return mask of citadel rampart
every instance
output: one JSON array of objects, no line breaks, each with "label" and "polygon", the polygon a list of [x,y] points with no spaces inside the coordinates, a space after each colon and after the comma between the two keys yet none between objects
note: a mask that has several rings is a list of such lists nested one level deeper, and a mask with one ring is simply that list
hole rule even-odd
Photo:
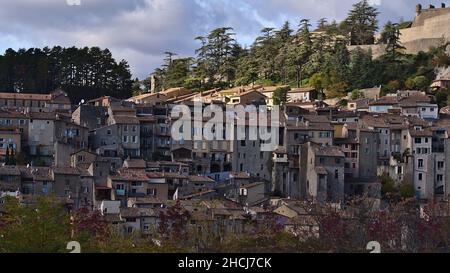
[{"label": "citadel rampart", "polygon": [[[442,4],[441,8],[436,8],[432,5],[427,9],[422,9],[422,7],[419,3],[416,8],[416,17],[409,28],[400,29],[401,34],[400,39],[401,44],[406,48],[404,53],[412,54],[416,54],[421,51],[427,51],[432,47],[441,45],[444,42],[450,42],[450,8],[445,7],[445,4]],[[367,50],[371,49],[373,57],[376,58],[384,54],[385,52],[386,45],[380,44],[376,44],[374,45],[363,45],[359,47]],[[348,46],[350,51],[356,48],[358,46]]]}]

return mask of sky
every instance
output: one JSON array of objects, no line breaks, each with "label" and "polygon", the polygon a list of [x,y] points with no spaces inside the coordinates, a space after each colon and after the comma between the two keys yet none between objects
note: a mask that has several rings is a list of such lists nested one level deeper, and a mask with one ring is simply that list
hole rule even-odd
[{"label": "sky", "polygon": [[[110,49],[117,60],[127,59],[134,77],[144,78],[162,64],[163,54],[166,51],[176,52],[180,56],[192,56],[199,45],[194,38],[218,27],[233,27],[238,41],[242,46],[250,46],[263,27],[280,27],[286,20],[290,22],[292,27],[296,27],[301,19],[306,18],[314,22],[321,18],[340,21],[346,17],[348,11],[357,0],[0,0],[0,53],[9,48],[17,49],[21,48],[53,46],[97,46]],[[380,11],[379,20],[381,25],[387,21],[410,20],[414,17],[416,4],[421,1],[401,0],[369,0]],[[437,8],[442,1],[429,0],[421,3],[425,7],[433,3]]]}]

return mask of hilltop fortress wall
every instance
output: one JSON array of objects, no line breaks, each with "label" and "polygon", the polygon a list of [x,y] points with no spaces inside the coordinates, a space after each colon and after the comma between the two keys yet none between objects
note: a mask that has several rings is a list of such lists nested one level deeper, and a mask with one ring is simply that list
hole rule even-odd
[{"label": "hilltop fortress wall", "polygon": [[[406,48],[405,53],[416,54],[421,51],[428,51],[431,47],[440,45],[444,42],[450,42],[450,8],[446,8],[443,4],[442,8],[437,8],[431,7],[428,9],[422,10],[421,5],[418,5],[416,10],[417,14],[409,28],[400,29],[401,34],[400,39],[402,45]],[[378,44],[373,45],[364,45],[360,47],[366,50],[371,49],[374,59],[384,54],[385,52],[386,45]],[[354,49],[358,46],[349,46],[349,51]]]},{"label": "hilltop fortress wall", "polygon": [[416,53],[420,51],[425,51],[429,49],[429,47],[438,45],[443,41],[450,41],[450,8],[441,8],[437,9],[433,8],[419,12],[410,28],[402,29],[400,38],[402,43],[406,48],[408,53]]}]

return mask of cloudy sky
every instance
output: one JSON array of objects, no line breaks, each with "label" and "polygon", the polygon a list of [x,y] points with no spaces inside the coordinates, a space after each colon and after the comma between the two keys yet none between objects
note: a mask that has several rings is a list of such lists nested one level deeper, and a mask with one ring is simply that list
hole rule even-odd
[{"label": "cloudy sky", "polygon": [[[263,27],[279,27],[286,19],[296,26],[301,18],[309,18],[314,22],[323,17],[339,20],[345,18],[347,12],[357,0],[13,0],[1,0],[0,17],[0,53],[9,47],[14,49],[60,45],[65,46],[98,46],[111,49],[115,58],[128,60],[135,77],[143,78],[161,64],[163,52],[168,51],[175,52],[182,56],[192,55],[198,44],[193,38],[206,33],[216,27],[229,26],[234,28],[239,42],[243,45],[249,45]],[[401,0],[370,0],[381,12],[379,20],[383,23],[389,19],[395,21],[401,18],[408,20],[414,16],[415,4],[421,1]],[[428,0],[423,6],[430,4],[440,5],[442,1]]]}]

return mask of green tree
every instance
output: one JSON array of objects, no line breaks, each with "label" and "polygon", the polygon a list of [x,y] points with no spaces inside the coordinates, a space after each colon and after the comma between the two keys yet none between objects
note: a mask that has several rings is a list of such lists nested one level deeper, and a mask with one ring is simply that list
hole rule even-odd
[{"label": "green tree", "polygon": [[404,182],[402,183],[401,183],[399,188],[400,196],[403,198],[413,198],[415,195],[415,191],[414,186],[412,183]]},{"label": "green tree", "polygon": [[299,26],[300,27],[293,42],[290,46],[288,52],[288,62],[294,67],[296,80],[296,86],[299,87],[301,86],[302,77],[301,74],[303,69],[305,65],[308,61],[312,51],[312,45],[311,34],[309,30],[310,27],[309,20],[305,19],[302,19]]},{"label": "green tree", "polygon": [[354,89],[352,92],[351,96],[352,100],[355,100],[360,98],[361,94],[361,93],[358,89]]},{"label": "green tree", "polygon": [[322,73],[315,73],[309,80],[309,85],[315,89],[320,93],[322,98],[323,98],[323,92],[325,88],[326,84],[326,82],[325,75]]},{"label": "green tree", "polygon": [[394,92],[399,90],[401,86],[399,81],[398,80],[394,80],[387,83],[389,84],[386,85],[386,89],[390,92]]},{"label": "green tree", "polygon": [[395,186],[395,181],[387,174],[383,174],[383,175],[379,177],[381,184],[382,188],[381,191],[383,196],[391,195],[396,193],[397,191],[396,184]]},{"label": "green tree", "polygon": [[415,87],[421,90],[425,91],[429,87],[430,83],[426,77],[424,76],[418,76],[414,78],[414,83]]},{"label": "green tree", "polygon": [[36,205],[28,206],[21,206],[18,200],[14,198],[8,199],[5,206],[6,215],[4,220],[5,224],[0,228],[0,233],[2,240],[0,240],[0,252],[25,253],[67,253],[66,247],[68,242],[73,241],[70,237],[70,217],[65,208],[52,197],[39,197]]},{"label": "green tree", "polygon": [[353,7],[350,11],[342,27],[350,34],[350,41],[352,45],[359,45],[374,44],[374,36],[378,28],[378,22],[377,17],[379,13],[376,9],[369,4],[367,0],[363,0],[353,5]]},{"label": "green tree", "polygon": [[283,105],[287,102],[288,98],[288,91],[291,89],[288,87],[279,87],[274,91],[273,98],[273,104],[276,105]]},{"label": "green tree", "polygon": [[393,24],[389,22],[388,23],[385,27],[384,39],[386,39],[386,58],[392,63],[398,62],[399,61],[399,57],[401,57],[405,48],[400,42],[400,36],[401,34],[397,24]]}]

